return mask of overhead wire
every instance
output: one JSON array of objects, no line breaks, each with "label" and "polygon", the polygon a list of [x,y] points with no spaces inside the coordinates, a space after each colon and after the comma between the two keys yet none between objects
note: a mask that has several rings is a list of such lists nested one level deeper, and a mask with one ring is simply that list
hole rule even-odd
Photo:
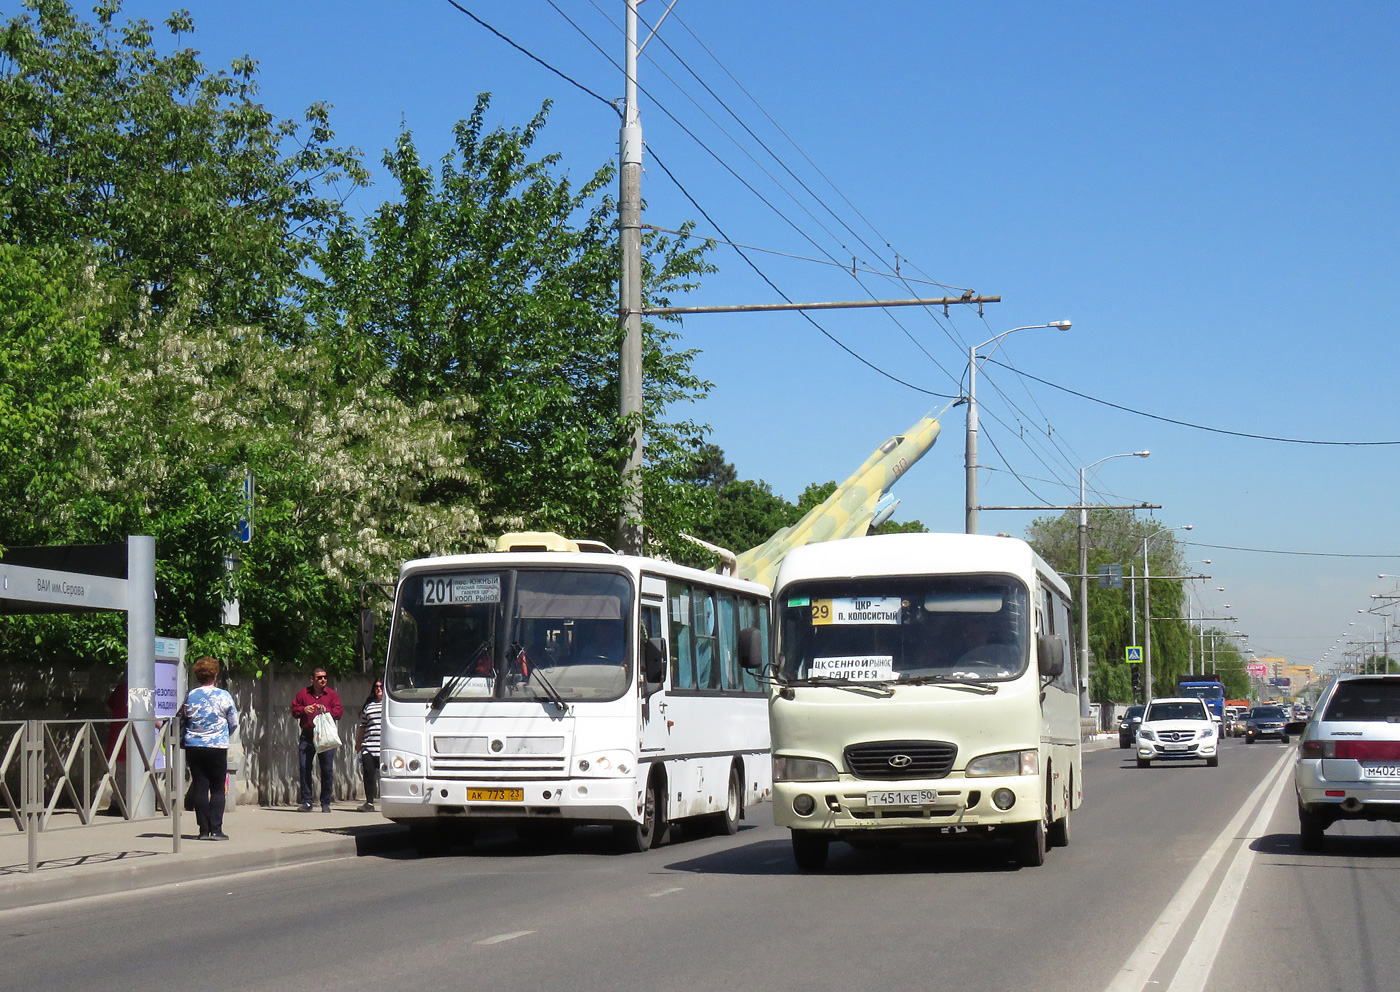
[{"label": "overhead wire", "polygon": [[[647,60],[727,138],[780,190],[822,229],[823,233],[840,243],[839,239],[798,198],[708,112],[648,53]],[[831,263],[846,268],[841,262],[764,197],[726,163],[657,99],[656,95],[638,84],[638,88],[647,95],[660,110],[683,130],[739,181],[819,252],[827,256]],[[787,167],[698,75],[660,34],[653,36],[679,61],[756,141],[825,209],[840,221],[839,216]],[[886,309],[884,313],[921,352],[952,381],[956,381],[951,372],[921,343],[895,314]],[[545,0],[617,68],[622,69],[613,58],[552,0]],[[880,298],[855,273],[855,258],[849,273],[871,300]],[[625,31],[594,0],[590,0],[594,8],[618,31]],[[855,236],[860,237],[842,220],[842,225]],[[878,256],[878,252],[862,240],[862,244]],[[645,19],[639,16],[641,23],[650,28]],[[843,251],[850,250],[842,243]]]},{"label": "overhead wire", "polygon": [[[832,342],[863,364],[888,379],[922,394],[950,399],[957,397],[918,386],[887,371],[853,350],[804,311],[800,311],[802,316]],[[446,0],[449,4],[495,35],[560,77],[574,84],[595,98],[616,110],[615,105],[573,80],[567,75],[532,53],[487,23],[455,0]],[[791,225],[788,219],[731,168],[653,96],[647,93],[655,105],[762,201]],[[687,199],[727,241],[728,236],[679,181],[652,148],[653,157]],[[765,282],[787,302],[793,302],[743,251],[736,248],[736,252]],[[546,0],[616,68],[621,68],[592,38],[551,0]]]},{"label": "overhead wire", "polygon": [[989,358],[988,361],[1007,369],[1016,374],[1094,403],[1146,418],[1207,432],[1250,439],[1284,443],[1321,446],[1356,447],[1395,446],[1400,445],[1400,440],[1390,441],[1342,441],[1292,438],[1239,431],[1209,426],[1146,412],[1100,398],[1044,379]]}]

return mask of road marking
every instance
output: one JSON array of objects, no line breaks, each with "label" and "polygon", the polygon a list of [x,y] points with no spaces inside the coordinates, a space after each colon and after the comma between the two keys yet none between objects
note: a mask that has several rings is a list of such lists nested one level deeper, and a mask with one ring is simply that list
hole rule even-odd
[{"label": "road marking", "polygon": [[1240,809],[1210,846],[1104,992],[1139,992],[1146,985],[1200,897],[1227,850],[1235,841],[1250,813],[1281,777],[1290,754],[1285,753],[1250,795]]},{"label": "road marking", "polygon": [[1246,879],[1257,853],[1252,846],[1252,841],[1263,835],[1289,777],[1280,776],[1244,838],[1169,987],[1167,992],[1201,992],[1204,988],[1238,903]]},{"label": "road marking", "polygon": [[648,898],[655,898],[682,891],[683,887],[674,887],[648,894]]},{"label": "road marking", "polygon": [[474,942],[478,945],[492,945],[501,943],[534,933],[535,931],[531,930],[506,933],[498,935]]}]

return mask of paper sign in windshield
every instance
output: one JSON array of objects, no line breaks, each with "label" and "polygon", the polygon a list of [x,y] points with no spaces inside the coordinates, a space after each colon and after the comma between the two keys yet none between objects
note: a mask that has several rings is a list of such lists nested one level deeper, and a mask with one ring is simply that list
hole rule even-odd
[{"label": "paper sign in windshield", "polygon": [[812,601],[812,625],[899,625],[901,616],[902,599],[898,597],[850,597],[848,598],[816,599]]},{"label": "paper sign in windshield", "polygon": [[423,580],[423,605],[470,604],[493,604],[501,602],[500,574],[478,574],[474,575],[440,576],[428,577]]},{"label": "paper sign in windshield", "polygon": [[843,678],[861,681],[874,681],[891,680],[895,678],[892,656],[844,656],[842,657],[820,657],[812,659],[810,665],[810,676]]}]

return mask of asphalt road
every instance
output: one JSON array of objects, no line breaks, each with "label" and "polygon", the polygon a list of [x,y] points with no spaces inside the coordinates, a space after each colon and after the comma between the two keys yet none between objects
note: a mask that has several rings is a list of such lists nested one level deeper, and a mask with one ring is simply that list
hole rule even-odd
[{"label": "asphalt road", "polygon": [[0,914],[0,960],[6,988],[147,990],[171,983],[183,992],[279,989],[396,992],[443,988],[585,992],[751,989],[1034,989],[1038,992],[1187,992],[1194,989],[1390,989],[1400,973],[1400,944],[1393,935],[1400,890],[1400,832],[1390,825],[1338,825],[1322,855],[1301,855],[1294,830],[1290,749],[1230,741],[1216,770],[1197,764],[1136,769],[1129,752],[1110,748],[1085,755],[1086,805],[1074,814],[1071,846],[1051,851],[1043,868],[1019,870],[1001,847],[956,842],[864,851],[835,845],[827,873],[809,876],[795,870],[786,836],[760,806],[736,837],[687,837],[643,855],[614,855],[607,832],[584,828],[563,846],[541,853],[502,832],[444,858],[368,857]]}]

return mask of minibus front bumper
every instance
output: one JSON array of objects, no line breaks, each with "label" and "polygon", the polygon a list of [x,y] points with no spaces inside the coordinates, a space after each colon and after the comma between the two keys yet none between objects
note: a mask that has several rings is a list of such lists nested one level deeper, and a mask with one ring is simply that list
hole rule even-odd
[{"label": "minibus front bumper", "polygon": [[1041,820],[1044,803],[1040,779],[1036,775],[968,778],[956,775],[930,780],[869,781],[843,774],[837,781],[811,782],[774,782],[774,824],[794,829],[828,833],[834,840],[886,831],[906,833],[942,833],[987,832],[998,827]]}]

